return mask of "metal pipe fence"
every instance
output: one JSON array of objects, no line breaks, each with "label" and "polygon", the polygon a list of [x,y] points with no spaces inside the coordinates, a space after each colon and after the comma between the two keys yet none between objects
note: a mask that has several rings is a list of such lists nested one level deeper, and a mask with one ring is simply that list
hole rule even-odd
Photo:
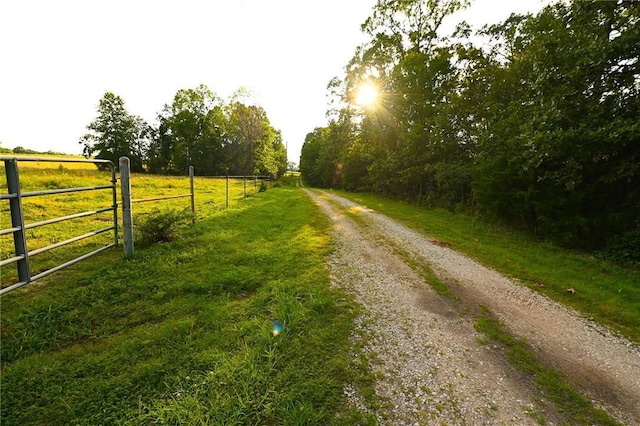
[{"label": "metal pipe fence", "polygon": [[[0,235],[13,234],[14,256],[0,260],[0,267],[15,263],[17,268],[18,282],[0,289],[0,295],[4,294],[49,275],[55,272],[118,245],[118,228],[116,182],[116,172],[114,164],[107,160],[95,160],[35,157],[0,156],[0,160],[4,163],[7,187],[7,194],[0,194],[0,200],[8,200],[11,219],[11,227],[0,230]],[[66,188],[26,192],[21,192],[21,187],[18,162],[90,163],[103,165],[111,168],[111,184],[84,187]],[[112,190],[112,206],[25,224],[23,204],[23,199],[31,197],[44,197],[57,194],[64,194],[89,191],[108,190]],[[113,211],[113,222],[111,226],[89,232],[33,250],[29,250],[26,230],[103,213]],[[33,275],[30,261],[31,257],[109,231],[114,231],[113,243],[107,245],[80,256],[62,264]]]},{"label": "metal pipe fence", "polygon": [[224,175],[222,176],[199,176],[199,178],[214,179],[220,179],[225,180],[225,207],[229,209],[229,203],[230,197],[229,193],[230,185],[230,180],[242,181],[243,189],[243,197],[246,198],[249,194],[247,187],[247,181],[253,181],[255,191],[258,189],[258,181],[265,182],[268,187],[273,187],[273,182],[274,178],[272,176],[250,175]]},{"label": "metal pipe fence", "polygon": [[[0,194],[0,201],[8,200],[12,226],[0,230],[0,236],[13,235],[13,249],[7,258],[0,257],[0,268],[15,263],[17,268],[17,282],[0,289],[1,295],[30,283],[118,245],[118,205],[116,169],[112,161],[95,159],[91,160],[42,157],[30,157],[0,156],[0,161],[4,161],[7,183],[7,194]],[[111,172],[111,184],[80,187],[59,188],[22,192],[17,162],[76,163],[90,163],[108,167]],[[112,201],[110,206],[26,223],[22,201],[26,198],[44,197],[57,194],[69,194],[111,189]],[[189,193],[162,195],[153,195],[153,191],[145,198],[132,198],[132,181],[128,158],[122,157],[119,162],[122,217],[122,230],[125,255],[132,258],[134,251],[134,240],[132,210],[132,204],[155,202],[189,197],[192,215],[194,224],[196,199],[193,167],[189,167]],[[252,185],[254,193],[262,189],[262,185],[266,185],[265,189],[273,186],[273,177],[269,176],[198,176],[200,183],[199,198],[205,208],[208,205],[220,206],[220,202],[224,202],[224,207],[229,208],[230,200],[245,198],[250,195]],[[80,231],[84,233],[60,241],[56,241],[46,247],[28,248],[29,240],[25,231],[36,228],[63,222],[97,215],[113,211],[112,225],[103,228]],[[111,231],[114,232],[113,242],[97,249],[33,275],[30,257]],[[213,180],[224,180],[224,199],[220,199],[222,188],[219,184],[211,184]],[[133,180],[144,180],[148,176],[140,175]],[[138,187],[139,192],[147,191],[146,187]],[[171,187],[170,192],[174,192],[178,185]],[[2,252],[8,254],[8,246]],[[137,192],[134,184],[133,192]]]}]

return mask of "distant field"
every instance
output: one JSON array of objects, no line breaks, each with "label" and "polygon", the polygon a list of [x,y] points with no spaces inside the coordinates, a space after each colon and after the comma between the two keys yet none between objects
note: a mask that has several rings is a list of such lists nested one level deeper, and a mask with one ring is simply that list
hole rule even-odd
[{"label": "distant field", "polygon": [[[91,187],[111,184],[111,173],[98,170],[92,163],[19,162],[22,193],[65,188]],[[103,190],[23,198],[24,217],[27,224],[111,206],[113,202],[112,190]],[[83,234],[108,227],[113,221],[113,212],[107,212],[96,215],[35,228],[27,231],[29,251],[40,248]],[[88,252],[112,243],[115,239],[112,231],[60,248],[31,257],[32,276]],[[188,177],[176,177],[132,174],[132,199],[139,199],[189,194],[190,186]],[[196,215],[202,219],[226,207],[226,183],[224,179],[196,177],[194,181],[195,191]],[[168,200],[133,204],[134,226],[134,238],[136,218],[155,209],[170,209],[181,210],[190,208],[190,198],[186,197]],[[229,179],[229,206],[237,204],[245,195],[245,184],[243,180]],[[13,256],[13,240],[11,234],[0,236],[0,259],[5,259]],[[15,264],[3,266],[0,280],[3,286],[17,281]],[[9,203],[4,200],[0,205],[0,230],[11,226]],[[246,190],[248,196],[258,191],[259,182],[247,179]],[[6,182],[3,177],[0,181],[0,192],[7,193]],[[120,181],[117,185],[117,202],[121,204]],[[119,228],[122,220],[121,207],[118,211]],[[4,176],[4,162],[0,172]]]},{"label": "distant field", "polygon": [[[64,169],[82,169],[95,170],[96,166],[91,163],[68,163],[66,162],[54,163],[46,161],[29,161],[29,162],[20,162],[20,168],[55,169],[61,168]],[[56,159],[60,158],[65,159],[84,160],[85,158],[79,155],[58,155],[36,154],[16,154],[9,153],[5,154],[0,154],[1,155],[11,157],[18,157],[22,158],[26,157],[35,158],[47,158]]]}]

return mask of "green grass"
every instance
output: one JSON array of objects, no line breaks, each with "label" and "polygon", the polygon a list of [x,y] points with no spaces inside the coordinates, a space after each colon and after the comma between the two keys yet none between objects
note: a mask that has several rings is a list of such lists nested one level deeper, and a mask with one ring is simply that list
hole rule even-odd
[{"label": "green grass", "polygon": [[[76,163],[41,163],[19,162],[22,193],[64,188],[91,187],[110,184],[112,173],[99,171],[92,165],[87,165],[93,168],[68,168]],[[109,207],[113,204],[112,190],[108,189],[95,191],[51,195],[23,198],[24,222],[28,224],[54,218]],[[97,215],[43,226],[26,231],[29,251],[50,245],[83,234],[110,226],[113,222],[113,212],[107,212]],[[113,242],[115,237],[112,231],[31,257],[31,270],[34,275]],[[190,186],[188,177],[175,177],[133,174],[131,182],[133,199],[189,194]],[[208,217],[211,213],[226,208],[226,183],[224,179],[195,177],[195,193],[196,215],[201,218]],[[190,208],[189,197],[160,201],[133,204],[134,228],[139,219],[156,208],[181,210]],[[245,183],[238,179],[229,179],[229,206],[234,207],[245,197]],[[13,238],[11,234],[0,236],[0,259],[5,259],[13,256]],[[3,286],[17,282],[16,266],[12,265],[3,266],[0,281]],[[8,201],[0,202],[0,229],[9,228],[11,223]],[[257,194],[259,183],[248,180],[246,184],[247,197]],[[7,193],[6,181],[0,178],[0,192]],[[121,204],[120,181],[117,185],[117,202]],[[122,228],[122,216],[120,208],[117,214]],[[4,176],[4,164],[0,170]]]},{"label": "green grass", "polygon": [[508,361],[516,368],[532,377],[536,387],[546,398],[553,403],[560,413],[564,416],[564,420],[567,424],[582,425],[620,425],[614,420],[605,412],[594,407],[589,400],[580,394],[569,384],[565,380],[560,373],[545,366],[537,360],[535,355],[527,343],[520,339],[513,337],[506,332],[500,322],[491,315],[485,308],[474,324],[475,328],[489,338],[492,342],[500,344],[500,349]]},{"label": "green grass", "polygon": [[[305,195],[291,186],[283,186],[242,200],[230,210],[212,209],[175,242],[138,249],[133,260],[125,260],[120,250],[112,250],[2,297],[2,359],[1,408],[3,425],[46,424],[351,424],[367,421],[367,417],[346,407],[342,392],[345,381],[359,381],[349,359],[349,338],[357,306],[345,294],[329,290],[325,259],[329,249],[329,222]],[[284,332],[275,337],[270,333],[274,318],[285,322]]]},{"label": "green grass", "polygon": [[[622,267],[594,257],[562,249],[545,242],[539,242],[528,236],[488,225],[477,219],[462,215],[456,215],[444,210],[422,208],[412,205],[367,194],[335,191],[340,195],[399,220],[408,226],[447,244],[453,249],[467,254],[482,263],[520,281],[525,285],[581,312],[587,316],[636,342],[640,342],[640,271]],[[566,292],[572,287],[576,293]]]}]

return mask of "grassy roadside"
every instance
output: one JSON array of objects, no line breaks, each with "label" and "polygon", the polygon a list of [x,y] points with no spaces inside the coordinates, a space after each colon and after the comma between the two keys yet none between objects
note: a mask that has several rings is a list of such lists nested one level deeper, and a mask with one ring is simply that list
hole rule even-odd
[{"label": "grassy roadside", "polygon": [[[349,358],[349,337],[357,307],[346,295],[329,290],[325,259],[329,249],[329,222],[302,192],[288,185],[244,200],[234,209],[213,212],[175,242],[138,249],[134,260],[124,260],[118,251],[112,251],[2,297],[2,358],[1,407],[3,424],[314,424],[323,423],[352,424],[363,417],[345,407],[342,392],[345,381],[354,380]],[[285,323],[283,333],[272,336],[272,321],[277,319]]]},{"label": "grassy roadside", "polygon": [[640,343],[640,271],[624,268],[592,257],[558,248],[543,242],[538,242],[524,235],[508,232],[461,215],[455,215],[443,210],[429,210],[393,200],[384,199],[370,194],[335,192],[340,195],[387,215],[446,244],[511,277],[518,279],[525,285],[581,312],[587,316],[636,342]]}]

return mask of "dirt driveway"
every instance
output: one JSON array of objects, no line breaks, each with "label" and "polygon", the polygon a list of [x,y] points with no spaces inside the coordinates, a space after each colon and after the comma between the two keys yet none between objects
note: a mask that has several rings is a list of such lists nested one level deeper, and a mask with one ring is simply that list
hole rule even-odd
[{"label": "dirt driveway", "polygon": [[[640,353],[637,347],[545,297],[526,288],[425,236],[365,207],[330,193],[305,190],[334,222],[335,251],[331,261],[333,284],[349,291],[364,308],[353,339],[363,347],[366,361],[376,375],[376,392],[385,402],[378,408],[366,408],[377,417],[380,424],[398,425],[429,424],[554,424],[565,423],[562,414],[537,390],[531,379],[513,368],[497,347],[481,343],[483,337],[473,326],[480,305],[488,307],[512,335],[525,339],[544,363],[558,370],[597,407],[604,409],[617,420],[628,425],[640,425]],[[443,281],[448,283],[458,301],[437,295],[416,270],[427,266]],[[345,391],[354,405],[364,408],[363,400],[355,388],[349,387]],[[357,212],[357,220],[352,219],[344,211]]]}]

